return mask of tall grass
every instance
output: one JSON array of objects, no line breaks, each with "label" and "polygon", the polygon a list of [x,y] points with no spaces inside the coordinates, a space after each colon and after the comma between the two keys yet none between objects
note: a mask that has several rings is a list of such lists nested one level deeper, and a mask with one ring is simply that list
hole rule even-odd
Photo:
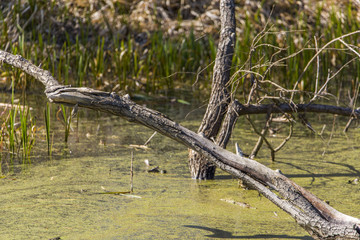
[{"label": "tall grass", "polygon": [[3,122],[1,126],[1,135],[0,144],[1,148],[0,155],[0,170],[2,174],[4,174],[3,163],[6,163],[6,166],[8,166],[8,171],[12,172],[14,169],[15,160],[19,160],[24,166],[31,164],[31,150],[35,143],[36,127],[35,118],[32,117],[30,109],[26,104],[22,105],[19,103],[15,103],[14,95],[14,91],[12,91],[11,102],[10,106],[6,107],[2,112],[0,118]]},{"label": "tall grass", "polygon": [[60,113],[63,120],[63,122],[65,129],[64,134],[65,132],[65,136],[64,140],[66,144],[68,142],[68,138],[70,134],[71,126],[72,114],[68,112],[64,105],[61,104],[60,107],[59,113]]},{"label": "tall grass", "polygon": [[[16,16],[22,12],[25,5],[20,2],[14,3],[12,13],[0,11],[0,23],[2,31],[0,37],[0,48],[10,50],[15,54],[19,54],[53,73],[61,83],[66,85],[102,88],[109,91],[114,90],[124,90],[133,92],[172,93],[178,88],[191,86],[197,79],[197,88],[202,89],[208,89],[212,73],[212,64],[216,54],[216,40],[210,35],[198,39],[191,30],[188,34],[174,38],[165,37],[161,32],[154,32],[148,35],[146,43],[139,43],[134,35],[129,35],[125,37],[115,34],[110,37],[98,36],[93,40],[89,40],[89,36],[94,35],[90,18],[86,18],[80,23],[79,32],[74,35],[65,29],[62,36],[53,35],[37,27],[38,22],[34,18],[30,18],[36,9],[45,9],[56,14],[61,14],[62,19],[71,18],[65,6],[59,7],[54,1],[50,3],[35,1],[28,1],[29,10],[25,14],[30,19],[25,28],[16,23]],[[319,4],[313,20],[314,24],[308,25],[309,18],[301,11],[294,18],[298,20],[290,27],[275,23],[271,31],[276,32],[284,29],[289,31],[284,38],[288,55],[297,51],[301,48],[313,48],[312,36],[317,35],[319,46],[344,33],[360,28],[350,1],[342,13],[338,9],[333,9],[328,20],[327,27],[323,27],[321,16],[324,6]],[[256,11],[252,18],[246,16],[243,23],[238,27],[244,31],[237,36],[236,49],[233,61],[235,72],[237,67],[245,63],[249,55],[249,49],[256,34],[254,30],[260,22],[260,11]],[[290,59],[284,63],[284,67],[278,69],[269,76],[278,80],[288,87],[294,84],[299,76],[300,72],[315,51],[307,50],[295,57]],[[321,56],[321,72],[325,75],[331,65],[344,63],[351,57],[339,51],[330,52],[326,55]],[[16,69],[6,69],[6,75],[15,80],[15,87],[30,88],[34,81]],[[274,49],[270,47],[262,47],[257,51],[252,60],[253,64],[257,63],[261,58],[267,59],[274,53]],[[314,85],[312,77],[314,68],[304,75],[302,87],[306,90],[312,90]],[[279,47],[279,40],[275,34],[268,34],[260,42]],[[16,41],[10,39],[9,30],[13,31],[13,24],[18,30],[19,34]],[[355,60],[348,68],[353,69],[359,69],[359,63]],[[336,42],[333,47],[340,49],[344,48],[341,43]],[[359,36],[352,36],[352,42],[357,43]],[[294,34],[293,30],[304,30]],[[346,18],[339,18],[341,13]]]},{"label": "tall grass", "polygon": [[34,146],[35,142],[35,133],[36,129],[35,124],[35,119],[31,117],[31,115],[29,107],[25,107],[25,105],[21,108],[19,104],[20,116],[19,114],[20,120],[20,137],[22,148],[22,162],[24,166],[27,164],[31,164],[30,154],[33,146]]},{"label": "tall grass", "polygon": [[8,142],[9,146],[9,150],[11,155],[11,165],[13,162],[13,160],[15,156],[15,142],[16,138],[15,131],[15,126],[16,112],[14,104],[14,88],[15,90],[14,84],[14,80],[13,78],[12,85],[11,106],[11,108],[8,117],[7,126],[7,130],[9,138]]},{"label": "tall grass", "polygon": [[46,106],[46,107],[44,111],[45,123],[46,133],[47,147],[48,151],[48,155],[51,156],[52,154],[52,145],[50,129],[51,131],[50,107],[50,105],[47,101]]}]

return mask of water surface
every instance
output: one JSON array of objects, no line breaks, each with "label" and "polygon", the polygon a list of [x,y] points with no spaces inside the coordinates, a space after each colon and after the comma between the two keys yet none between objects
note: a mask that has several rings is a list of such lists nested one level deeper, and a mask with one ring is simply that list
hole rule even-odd
[{"label": "water surface", "polygon": [[[141,145],[152,135],[153,131],[116,117],[93,112],[89,110],[80,110],[78,119],[73,122],[73,131],[66,147],[63,143],[63,132],[61,124],[53,118],[54,146],[53,158],[49,159],[46,155],[46,143],[43,132],[39,129],[39,138],[32,154],[32,165],[25,169],[19,164],[13,173],[0,180],[0,193],[1,239],[47,239],[57,237],[64,239],[208,239],[212,238],[241,239],[310,239],[305,231],[295,223],[293,219],[255,191],[240,189],[237,180],[219,170],[215,181],[197,181],[190,179],[187,163],[187,149],[181,145],[158,134],[150,142],[147,150],[130,148],[131,144]],[[328,124],[324,133],[325,141],[300,126],[296,128],[293,139],[277,156],[276,162],[271,162],[269,152],[265,146],[256,159],[274,169],[278,169],[342,212],[360,218],[358,207],[360,196],[360,186],[349,184],[348,181],[359,177],[358,157],[359,153],[359,128],[354,127],[348,136],[340,133],[347,119],[340,119],[328,147],[326,143],[331,133],[331,117],[323,117],[314,121],[314,129],[321,129],[324,124]],[[165,112],[190,129],[196,130],[202,115],[194,113],[184,118],[194,107],[177,104],[164,104],[155,108]],[[240,119],[229,145],[229,150],[233,151],[235,141],[239,142],[245,152],[249,152],[257,139],[244,119]],[[131,151],[134,151],[134,197],[121,195],[103,194],[105,191],[120,192],[129,190]],[[153,165],[166,170],[166,174],[146,172],[145,158]],[[280,133],[270,138],[274,144],[288,134],[285,126]],[[252,208],[246,208],[223,201],[225,199],[249,204]],[[42,118],[39,112],[38,125]]]}]

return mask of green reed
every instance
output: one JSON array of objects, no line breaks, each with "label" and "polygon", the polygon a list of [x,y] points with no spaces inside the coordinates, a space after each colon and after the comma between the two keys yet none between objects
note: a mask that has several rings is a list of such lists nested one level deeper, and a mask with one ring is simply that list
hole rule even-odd
[{"label": "green reed", "polygon": [[31,118],[30,108],[25,106],[25,105],[21,107],[19,104],[20,115],[19,113],[20,121],[20,137],[22,148],[22,154],[23,164],[31,164],[30,154],[33,146],[34,146],[35,142],[35,133],[36,129],[35,124],[35,118]]},{"label": "green reed", "polygon": [[77,115],[78,107],[77,105],[74,106],[71,112],[70,109],[66,108],[65,107],[65,106],[61,104],[60,106],[60,110],[57,112],[61,114],[58,118],[60,117],[65,128],[65,138],[64,140],[66,144],[68,142],[68,138],[70,134],[70,130],[72,130],[71,123],[73,118]]},{"label": "green reed", "polygon": [[60,107],[61,107],[61,111],[60,112],[62,116],[63,122],[65,129],[65,136],[64,140],[66,144],[68,141],[68,139],[70,132],[71,114],[67,114],[66,109],[64,106],[64,105],[61,104]]},{"label": "green reed", "polygon": [[11,106],[11,108],[9,112],[7,127],[9,138],[9,150],[12,155],[11,156],[11,163],[14,158],[15,154],[15,142],[16,138],[15,131],[15,125],[16,113],[17,113],[14,106],[14,88],[15,90],[14,84],[15,82],[13,78],[12,85]]},{"label": "green reed", "polygon": [[[13,171],[14,161],[16,159],[21,159],[24,166],[31,163],[30,156],[32,148],[35,143],[35,136],[36,132],[35,119],[31,115],[30,108],[25,105],[20,105],[20,103],[15,104],[14,93],[14,88],[12,88],[11,101],[11,105],[8,110],[4,109],[0,116],[2,117],[6,116],[1,127],[1,139],[0,143],[1,147],[1,160],[0,165],[2,162],[7,160],[7,158],[3,158],[3,148],[7,148],[6,152],[9,154],[10,161],[6,164],[9,166],[9,171]],[[12,82],[15,83],[14,79]],[[1,172],[3,170],[0,168]]]},{"label": "green reed", "polygon": [[47,101],[46,106],[46,107],[44,111],[45,123],[46,133],[46,137],[48,149],[48,155],[51,156],[52,154],[52,145],[50,129],[51,129],[50,109],[50,105]]}]

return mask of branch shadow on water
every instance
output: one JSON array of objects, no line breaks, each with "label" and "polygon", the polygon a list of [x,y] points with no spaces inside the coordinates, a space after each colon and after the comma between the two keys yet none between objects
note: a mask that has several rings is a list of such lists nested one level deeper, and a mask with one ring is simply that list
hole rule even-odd
[{"label": "branch shadow on water", "polygon": [[[290,166],[292,168],[306,172],[307,173],[300,174],[302,173],[293,174],[289,173],[291,174],[284,173],[285,176],[289,178],[312,178],[311,184],[310,185],[314,182],[316,178],[321,177],[331,178],[334,177],[360,177],[360,170],[359,170],[355,167],[349,164],[344,163],[340,163],[329,161],[323,162],[341,167],[343,167],[342,172],[330,173],[314,173],[299,164],[299,165],[293,163],[282,161],[277,160],[276,163],[278,163]],[[215,176],[216,181],[217,180],[236,179],[233,176],[224,174],[220,176],[220,174]]]},{"label": "branch shadow on water", "polygon": [[309,236],[293,236],[285,235],[265,234],[246,235],[244,236],[235,236],[230,232],[221,230],[216,228],[212,228],[194,225],[182,225],[185,227],[192,228],[209,231],[213,233],[210,235],[204,235],[205,237],[214,238],[238,239],[295,239],[310,240],[314,239]]},{"label": "branch shadow on water", "polygon": [[285,173],[284,175],[289,178],[312,178],[312,180],[310,186],[315,180],[315,178],[323,177],[327,178],[342,177],[359,177],[360,175],[360,171],[350,164],[338,163],[327,161],[325,163],[341,166],[346,168],[346,170],[341,170],[347,172],[341,172],[339,171],[335,173],[314,173],[302,167],[295,164],[281,161],[277,161],[277,163],[285,164],[290,166],[296,169],[301,170],[306,172],[308,173],[302,174],[287,174]]}]

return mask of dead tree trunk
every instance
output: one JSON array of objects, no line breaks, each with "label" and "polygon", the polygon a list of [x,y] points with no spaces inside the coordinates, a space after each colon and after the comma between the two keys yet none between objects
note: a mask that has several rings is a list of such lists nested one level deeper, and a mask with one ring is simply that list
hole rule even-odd
[{"label": "dead tree trunk", "polygon": [[[211,94],[207,109],[200,126],[198,132],[209,139],[216,138],[220,128],[230,100],[230,95],[227,89],[227,87],[230,77],[230,71],[234,49],[235,40],[235,6],[233,0],[220,0],[220,7],[221,23],[220,38],[213,72],[212,89]],[[205,158],[190,149],[189,152],[189,165],[192,178],[199,179],[212,179],[214,178],[216,166]]]},{"label": "dead tree trunk", "polygon": [[[43,83],[45,87],[45,93],[51,102],[88,108],[117,115],[146,126],[181,143],[187,147],[197,152],[217,166],[253,187],[271,201],[294,218],[298,224],[304,228],[313,237],[319,239],[360,239],[360,219],[343,214],[339,212],[286,177],[253,160],[239,156],[228,151],[217,145],[208,139],[185,128],[158,112],[136,104],[126,97],[121,97],[114,93],[109,93],[86,88],[74,88],[60,85],[49,73],[35,66],[20,56],[15,56],[0,50],[0,62],[4,62],[21,69]],[[349,114],[349,108],[339,108],[336,113]],[[327,112],[327,107],[323,104],[320,108],[316,108],[315,112]],[[230,114],[228,114],[230,119],[234,119]]]}]

